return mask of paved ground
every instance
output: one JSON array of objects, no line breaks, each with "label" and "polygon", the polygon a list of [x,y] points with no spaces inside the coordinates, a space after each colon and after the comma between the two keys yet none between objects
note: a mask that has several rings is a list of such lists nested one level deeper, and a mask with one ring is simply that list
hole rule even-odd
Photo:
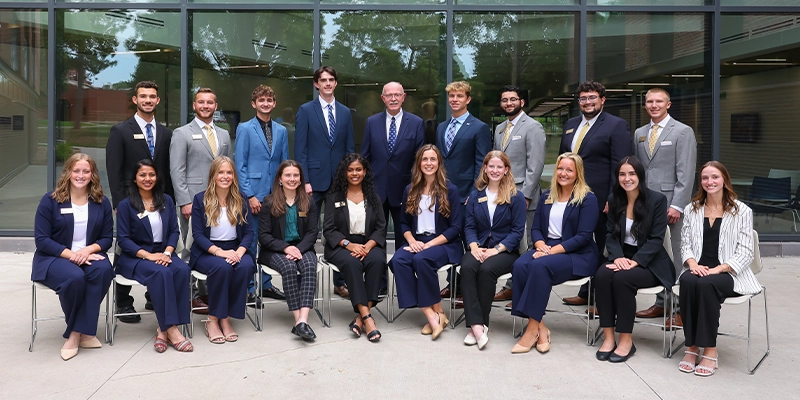
[{"label": "paved ground", "polygon": [[[517,356],[509,353],[515,341],[510,335],[512,318],[504,311],[493,311],[489,346],[483,351],[461,344],[466,331],[462,324],[454,330],[447,329],[436,343],[418,333],[425,319],[413,309],[391,324],[377,319],[384,338],[376,344],[353,338],[346,327],[352,317],[349,302],[333,302],[333,328],[322,328],[317,318],[310,322],[320,338],[307,345],[289,333],[292,320],[283,303],[266,307],[264,331],[256,332],[247,320],[235,323],[241,340],[217,346],[208,342],[200,329],[194,337],[195,353],[182,354],[171,349],[160,355],[151,348],[156,327],[155,317],[147,315],[139,325],[119,324],[115,344],[96,350],[85,350],[67,363],[58,358],[64,324],[60,321],[41,322],[33,351],[28,353],[31,287],[29,279],[32,253],[0,253],[0,259],[7,273],[0,277],[0,299],[6,311],[0,334],[0,386],[3,398],[115,399],[164,397],[176,399],[239,398],[421,398],[428,395],[439,399],[482,398],[620,398],[649,399],[795,398],[800,388],[795,371],[800,352],[792,336],[800,329],[794,304],[800,281],[800,258],[765,258],[760,280],[768,288],[772,353],[754,376],[746,373],[746,342],[727,337],[719,338],[720,370],[712,378],[701,378],[677,371],[678,358],[661,358],[661,329],[637,325],[633,336],[639,352],[625,364],[612,364],[594,360],[595,349],[584,345],[583,325],[579,317],[550,314],[545,319],[552,331],[552,351],[544,356],[535,352]],[[747,306],[723,307],[721,328],[743,334],[746,330]],[[753,307],[755,348],[764,349],[763,308]],[[60,315],[57,298],[50,292],[39,297],[40,315]],[[143,308],[142,288],[135,288],[136,308]],[[641,298],[638,305],[647,306],[653,300]],[[560,295],[572,295],[571,290],[559,290]],[[551,306],[558,302],[555,294],[551,299]]]}]

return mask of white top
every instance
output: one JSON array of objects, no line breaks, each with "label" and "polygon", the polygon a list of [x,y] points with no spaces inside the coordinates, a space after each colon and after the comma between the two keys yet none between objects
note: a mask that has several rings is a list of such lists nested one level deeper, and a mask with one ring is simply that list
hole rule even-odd
[{"label": "white top", "polygon": [[145,211],[144,214],[149,220],[152,229],[153,235],[153,239],[154,243],[158,243],[163,242],[163,226],[161,217],[159,211]]},{"label": "white top", "polygon": [[417,234],[429,233],[433,233],[436,231],[435,220],[435,208],[434,206],[433,211],[429,210],[431,203],[431,196],[422,194],[420,199],[417,220]]},{"label": "white top", "polygon": [[226,241],[235,240],[237,237],[236,227],[230,223],[227,217],[227,207],[220,207],[220,216],[217,221],[217,226],[212,226],[210,230],[210,240],[215,241]]},{"label": "white top", "polygon": [[497,197],[497,193],[493,193],[488,190],[488,187],[486,191],[487,198],[487,202],[490,224],[490,225],[493,224],[493,216],[495,212],[497,206],[496,201]]},{"label": "white top", "polygon": [[403,111],[401,108],[397,114],[397,115],[393,116],[387,112],[386,113],[386,137],[388,143],[389,137],[390,127],[392,118],[394,117],[395,119],[396,133],[399,138],[400,126],[403,115]]},{"label": "white top", "polygon": [[150,122],[146,121],[138,115],[139,114],[135,112],[134,117],[141,130],[142,133],[145,134],[145,141],[147,132],[146,127],[147,124],[151,124],[152,131],[154,143],[157,143],[156,130],[157,132],[155,116]]},{"label": "white top", "polygon": [[71,249],[73,252],[81,249],[87,246],[86,240],[87,238],[88,214],[88,202],[81,206],[75,205],[73,202],[72,206],[74,222],[74,228]]},{"label": "white top", "polygon": [[[589,120],[586,120],[584,116],[582,116],[582,120],[578,127],[575,130],[571,144],[570,148],[574,153],[575,146],[580,135],[580,131],[583,129],[584,125],[589,125],[589,130],[593,126],[597,119],[600,114],[599,112],[596,116]],[[588,134],[588,129],[587,132]]]},{"label": "white top", "polygon": [[634,221],[633,219],[630,219],[626,217],[626,225],[625,230],[624,243],[633,246],[637,246],[637,240],[631,234],[631,228]]},{"label": "white top", "polygon": [[559,239],[562,237],[563,217],[568,201],[563,202],[554,202],[551,209],[548,224],[548,238],[555,239]]},{"label": "white top", "polygon": [[349,231],[351,235],[365,235],[365,223],[366,215],[365,200],[359,203],[355,203],[348,199],[347,201],[349,214]]},{"label": "white top", "polygon": [[336,111],[336,103],[335,99],[329,103],[324,100],[321,96],[318,96],[318,100],[322,108],[323,113],[324,115],[324,119],[329,133],[330,131],[330,126],[328,118],[328,105],[331,105],[335,123],[338,123]]}]

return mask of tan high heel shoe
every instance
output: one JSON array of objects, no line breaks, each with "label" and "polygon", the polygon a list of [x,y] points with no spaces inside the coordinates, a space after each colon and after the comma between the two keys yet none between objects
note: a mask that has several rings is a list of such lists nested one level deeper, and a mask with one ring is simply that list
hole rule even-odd
[{"label": "tan high heel shoe", "polygon": [[546,337],[547,338],[547,342],[543,343],[539,343],[537,339],[537,341],[535,346],[537,351],[543,354],[549,352],[551,343],[550,332],[548,329]]},{"label": "tan high heel shoe", "polygon": [[530,346],[524,346],[517,342],[514,346],[511,351],[512,354],[521,354],[530,352],[533,347],[535,346],[538,341],[539,337],[538,333],[536,337]]}]

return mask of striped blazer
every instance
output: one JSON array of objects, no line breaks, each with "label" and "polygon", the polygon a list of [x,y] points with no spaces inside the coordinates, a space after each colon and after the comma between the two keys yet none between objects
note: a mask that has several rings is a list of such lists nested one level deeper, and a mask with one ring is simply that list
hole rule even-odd
[{"label": "striped blazer", "polygon": [[[730,273],[734,280],[734,292],[741,294],[754,294],[761,291],[761,286],[750,268],[754,255],[753,229],[752,210],[742,202],[735,200],[738,210],[738,214],[724,213],[720,229],[718,256],[719,262],[728,264],[733,269]],[[681,275],[689,270],[686,261],[691,258],[699,261],[702,252],[703,240],[704,206],[699,207],[696,211],[690,203],[684,210],[684,222],[681,234],[681,251],[684,268]]]}]

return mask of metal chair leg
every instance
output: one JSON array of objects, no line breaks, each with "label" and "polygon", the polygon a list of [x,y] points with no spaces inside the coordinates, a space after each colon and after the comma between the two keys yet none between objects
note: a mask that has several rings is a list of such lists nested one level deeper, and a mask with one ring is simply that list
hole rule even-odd
[{"label": "metal chair leg", "polygon": [[37,318],[38,318],[36,296],[36,286],[34,282],[32,282],[32,301],[31,316],[32,314],[31,323],[31,340],[29,346],[29,352],[32,352],[33,343],[34,343],[36,335],[38,329],[38,325]]}]

